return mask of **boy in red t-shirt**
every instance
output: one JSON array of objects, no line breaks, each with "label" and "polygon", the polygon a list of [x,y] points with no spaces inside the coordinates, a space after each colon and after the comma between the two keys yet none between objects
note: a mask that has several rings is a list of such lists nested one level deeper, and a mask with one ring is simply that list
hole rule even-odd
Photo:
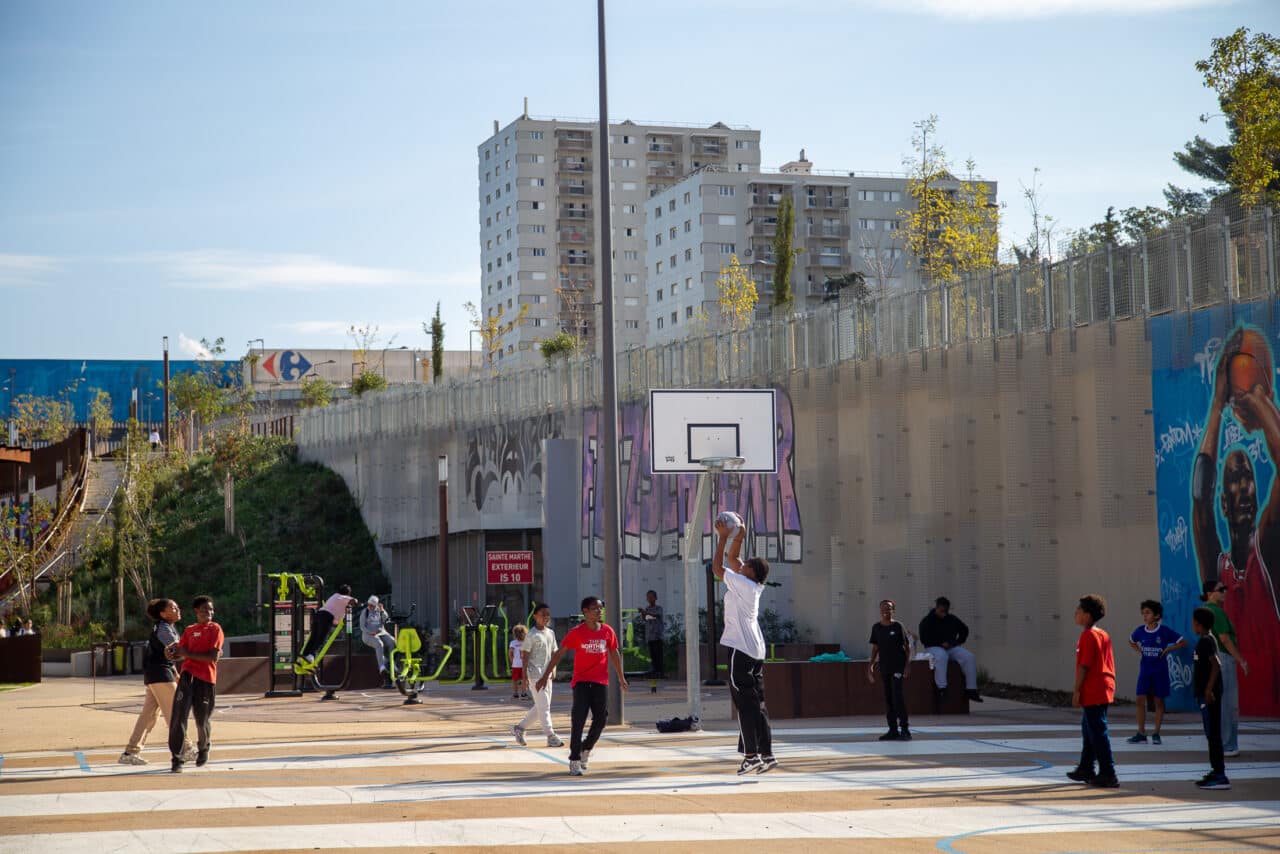
[{"label": "boy in red t-shirt", "polygon": [[[571,686],[573,693],[571,727],[569,774],[580,777],[587,771],[590,755],[607,722],[607,701],[608,667],[612,664],[623,692],[629,688],[624,672],[617,636],[611,627],[601,622],[603,601],[590,595],[582,601],[581,606],[584,622],[569,631],[551,658],[543,675],[534,687],[540,693],[554,675],[558,664],[567,650],[575,650]],[[589,710],[593,722],[585,739],[581,736]]]},{"label": "boy in red t-shirt", "polygon": [[214,606],[211,596],[196,596],[191,606],[197,617],[197,622],[185,630],[180,640],[166,652],[170,660],[183,662],[170,718],[169,744],[172,756],[171,771],[177,774],[183,770],[182,747],[186,740],[189,713],[194,712],[197,731],[197,768],[208,762],[211,736],[211,720],[215,704],[215,690],[217,666],[224,640],[223,629],[213,620]]},{"label": "boy in red t-shirt", "polygon": [[[1082,751],[1078,767],[1066,775],[1069,779],[1102,788],[1115,788],[1119,785],[1115,770],[1107,724],[1107,710],[1115,695],[1115,670],[1112,644],[1108,633],[1094,625],[1106,614],[1105,600],[1097,594],[1088,594],[1080,599],[1075,612],[1075,623],[1083,628],[1076,649],[1076,667],[1072,705],[1083,708],[1082,725]],[[1093,771],[1096,759],[1098,772]]]}]

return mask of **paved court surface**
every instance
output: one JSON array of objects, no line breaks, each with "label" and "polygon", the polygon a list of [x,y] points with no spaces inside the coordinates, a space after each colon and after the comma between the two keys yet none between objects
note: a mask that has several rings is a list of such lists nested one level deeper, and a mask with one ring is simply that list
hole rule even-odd
[{"label": "paved court surface", "polygon": [[[1243,727],[1240,758],[1227,762],[1233,790],[1202,793],[1191,783],[1208,768],[1204,740],[1191,714],[1171,715],[1162,746],[1125,744],[1132,729],[1132,706],[1112,713],[1121,789],[1096,791],[1064,780],[1079,750],[1078,717],[1071,712],[990,700],[967,717],[919,717],[911,743],[880,743],[883,724],[871,717],[778,722],[774,734],[780,768],[765,775],[737,778],[736,735],[722,688],[706,695],[706,731],[675,735],[656,734],[651,721],[683,711],[683,687],[672,683],[654,696],[641,684],[626,707],[632,726],[609,728],[582,779],[567,776],[567,748],[550,749],[532,732],[526,749],[515,745],[507,730],[526,708],[501,686],[480,693],[463,686],[433,686],[423,706],[405,707],[396,692],[353,692],[330,704],[315,697],[275,700],[252,696],[219,697],[212,757],[207,767],[170,775],[161,732],[143,754],[153,764],[135,768],[115,763],[141,703],[140,681],[120,678],[99,680],[57,679],[30,688],[0,692],[0,852],[245,851],[332,848],[461,852],[537,846],[540,850],[685,851],[805,851],[1092,852],[1280,850],[1280,722],[1250,721]],[[567,740],[568,689],[557,684],[555,721]]]}]

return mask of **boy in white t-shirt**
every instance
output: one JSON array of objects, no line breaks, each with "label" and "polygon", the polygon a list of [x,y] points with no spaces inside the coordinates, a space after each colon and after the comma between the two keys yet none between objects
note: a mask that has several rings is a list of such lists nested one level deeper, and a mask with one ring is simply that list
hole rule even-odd
[{"label": "boy in white t-shirt", "polygon": [[549,626],[551,615],[549,606],[545,603],[537,605],[533,613],[534,627],[528,631],[521,647],[526,691],[531,691],[534,705],[520,722],[512,728],[512,734],[520,745],[526,745],[525,732],[535,721],[540,721],[549,747],[561,747],[564,743],[554,731],[551,719],[550,707],[553,681],[549,680],[542,691],[529,689],[541,678],[558,647],[554,631]]},{"label": "boy in white t-shirt", "polygon": [[[724,628],[720,643],[730,648],[730,686],[731,696],[738,711],[744,757],[737,774],[764,773],[778,766],[772,754],[771,728],[764,702],[763,663],[767,652],[758,620],[759,603],[770,568],[767,561],[757,556],[744,561],[739,557],[745,531],[741,518],[736,513],[725,511],[716,516],[715,529],[718,536],[712,569],[717,578],[726,584],[723,602]],[[727,542],[730,546],[726,562],[725,552]]]},{"label": "boy in white t-shirt", "polygon": [[513,639],[510,641],[508,650],[513,692],[513,698],[523,698],[528,696],[527,687],[524,677],[522,647],[527,631],[523,624],[518,624],[512,628]]}]

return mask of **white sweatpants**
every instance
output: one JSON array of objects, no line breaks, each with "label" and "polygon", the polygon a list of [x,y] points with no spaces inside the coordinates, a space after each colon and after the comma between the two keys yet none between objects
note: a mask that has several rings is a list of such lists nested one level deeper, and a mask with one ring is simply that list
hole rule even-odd
[{"label": "white sweatpants", "polygon": [[962,646],[955,646],[948,649],[936,646],[926,648],[926,652],[932,657],[934,666],[933,672],[936,687],[942,689],[947,687],[947,670],[949,660],[956,660],[960,665],[965,678],[965,686],[967,690],[977,690],[977,678],[976,657],[969,651]]},{"label": "white sweatpants", "polygon": [[[541,724],[544,734],[549,738],[556,736],[551,719],[551,700],[553,683],[550,679],[542,691],[532,690],[532,697],[534,705],[518,725],[522,729],[529,729],[536,720]],[[531,683],[537,683],[534,678]]]}]

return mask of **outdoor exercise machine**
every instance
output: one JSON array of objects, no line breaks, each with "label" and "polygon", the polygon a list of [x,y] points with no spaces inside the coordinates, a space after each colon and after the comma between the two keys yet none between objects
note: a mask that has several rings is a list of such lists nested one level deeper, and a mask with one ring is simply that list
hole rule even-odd
[{"label": "outdoor exercise machine", "polygon": [[443,655],[437,669],[429,676],[423,674],[428,667],[425,663],[424,645],[418,630],[408,623],[416,610],[415,602],[406,616],[392,615],[392,621],[397,624],[395,649],[390,652],[388,665],[391,679],[405,698],[404,705],[414,705],[423,703],[418,695],[424,690],[427,682],[438,680],[452,654],[453,648],[448,645],[442,645]]},{"label": "outdoor exercise machine", "polygon": [[[343,619],[336,621],[311,662],[301,661],[301,653],[307,642],[315,612],[323,605],[323,580],[319,575],[299,573],[273,573],[268,575],[273,600],[266,604],[272,609],[272,650],[267,697],[300,696],[308,680],[317,689],[325,692],[321,700],[336,700],[337,692],[346,688],[351,674],[352,638],[353,617],[349,603]],[[338,642],[337,652],[342,662],[341,678],[333,683],[324,681],[323,661]],[[292,675],[291,687],[283,691],[278,689],[279,677]]]}]

